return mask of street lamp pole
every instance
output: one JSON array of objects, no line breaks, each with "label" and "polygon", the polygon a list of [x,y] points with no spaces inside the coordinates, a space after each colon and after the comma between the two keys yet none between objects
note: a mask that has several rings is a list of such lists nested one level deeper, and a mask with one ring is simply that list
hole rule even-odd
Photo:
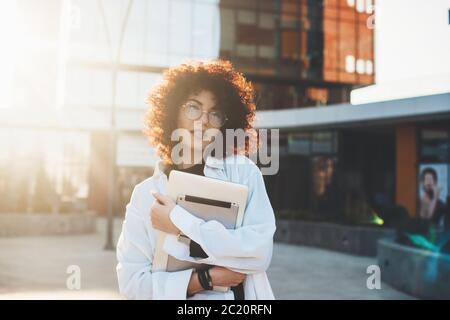
[{"label": "street lamp pole", "polygon": [[133,3],[133,0],[129,0],[124,19],[121,27],[116,55],[114,55],[114,51],[112,45],[110,33],[103,4],[101,0],[98,0],[98,5],[105,30],[106,38],[109,48],[113,67],[112,74],[112,95],[110,119],[110,130],[109,155],[110,163],[108,177],[108,201],[106,242],[104,248],[106,250],[114,250],[115,248],[113,239],[114,215],[116,207],[116,154],[117,138],[116,115],[116,98],[117,76],[121,59],[121,53],[127,24]]}]

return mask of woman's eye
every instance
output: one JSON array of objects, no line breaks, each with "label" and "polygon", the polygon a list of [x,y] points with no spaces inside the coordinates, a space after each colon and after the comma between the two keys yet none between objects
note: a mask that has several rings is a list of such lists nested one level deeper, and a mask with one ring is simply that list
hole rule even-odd
[{"label": "woman's eye", "polygon": [[198,111],[201,109],[199,106],[192,104],[193,105],[188,105],[188,107],[190,111],[195,111],[193,112]]},{"label": "woman's eye", "polygon": [[211,115],[216,118],[219,119],[223,118],[223,114],[217,111],[213,111],[215,112],[211,112]]}]

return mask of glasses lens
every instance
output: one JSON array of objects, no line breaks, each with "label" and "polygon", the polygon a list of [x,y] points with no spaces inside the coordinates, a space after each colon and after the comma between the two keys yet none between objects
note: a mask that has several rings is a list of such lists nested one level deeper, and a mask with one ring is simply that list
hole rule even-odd
[{"label": "glasses lens", "polygon": [[186,117],[191,120],[196,120],[200,118],[202,114],[202,110],[200,106],[193,104],[187,104],[185,108]]},{"label": "glasses lens", "polygon": [[214,111],[210,113],[209,114],[209,121],[212,126],[218,128],[222,127],[225,122],[225,118],[224,114],[218,111]]}]

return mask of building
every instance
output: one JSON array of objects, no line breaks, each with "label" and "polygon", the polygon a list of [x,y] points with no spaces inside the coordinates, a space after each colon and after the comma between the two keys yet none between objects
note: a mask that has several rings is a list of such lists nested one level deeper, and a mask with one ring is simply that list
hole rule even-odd
[{"label": "building", "polygon": [[[375,205],[403,205],[411,215],[418,215],[418,201],[421,195],[418,176],[422,164],[438,165],[439,183],[449,189],[443,181],[449,181],[449,129],[450,107],[448,94],[437,95],[353,106],[349,104],[351,90],[375,82],[373,1],[351,0],[262,0],[236,1],[201,0],[134,1],[124,25],[129,1],[102,2],[85,0],[45,1],[18,0],[8,14],[15,17],[18,41],[9,40],[15,68],[11,72],[14,82],[9,104],[0,108],[0,191],[5,195],[0,201],[0,212],[66,212],[92,210],[101,215],[106,214],[108,202],[107,192],[108,170],[113,160],[109,153],[112,111],[117,134],[116,153],[117,184],[116,213],[121,214],[135,184],[151,175],[156,159],[142,134],[146,92],[159,79],[161,70],[190,58],[206,59],[219,57],[231,60],[255,85],[260,119],[258,127],[280,128],[280,170],[277,175],[265,177],[269,195],[279,217],[292,217],[363,224],[375,221]],[[120,61],[116,60],[121,42]]]},{"label": "building", "polygon": [[294,216],[313,219],[360,224],[378,223],[376,215],[380,207],[402,205],[412,217],[420,215],[420,200],[423,196],[422,172],[426,168],[433,168],[437,174],[437,183],[440,190],[440,198],[443,203],[448,203],[449,176],[450,94],[447,93],[357,105],[343,104],[326,108],[311,108],[265,111],[260,112],[260,126],[266,128],[280,128],[280,171],[278,175],[266,177],[273,205],[278,208],[281,215]]},{"label": "building", "polygon": [[374,37],[370,22],[374,14],[372,1],[363,1],[327,0],[323,1],[291,0],[274,1],[270,0],[248,1],[225,0],[220,2],[221,18],[221,36],[220,57],[230,60],[252,80],[258,92],[258,110],[294,108],[335,104],[349,101],[351,90],[356,86],[368,85],[374,83]]}]

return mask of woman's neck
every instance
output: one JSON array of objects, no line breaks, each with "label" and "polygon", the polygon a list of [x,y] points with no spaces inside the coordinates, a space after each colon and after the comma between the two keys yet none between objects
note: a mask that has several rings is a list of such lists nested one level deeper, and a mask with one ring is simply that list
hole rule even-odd
[{"label": "woman's neck", "polygon": [[203,158],[198,159],[193,156],[195,155],[191,154],[191,161],[187,162],[182,162],[175,166],[179,169],[187,169],[199,164],[202,164],[203,162]]},{"label": "woman's neck", "polygon": [[181,170],[190,168],[196,165],[195,163],[180,163],[182,164],[178,164],[176,167],[179,169],[181,169]]}]

